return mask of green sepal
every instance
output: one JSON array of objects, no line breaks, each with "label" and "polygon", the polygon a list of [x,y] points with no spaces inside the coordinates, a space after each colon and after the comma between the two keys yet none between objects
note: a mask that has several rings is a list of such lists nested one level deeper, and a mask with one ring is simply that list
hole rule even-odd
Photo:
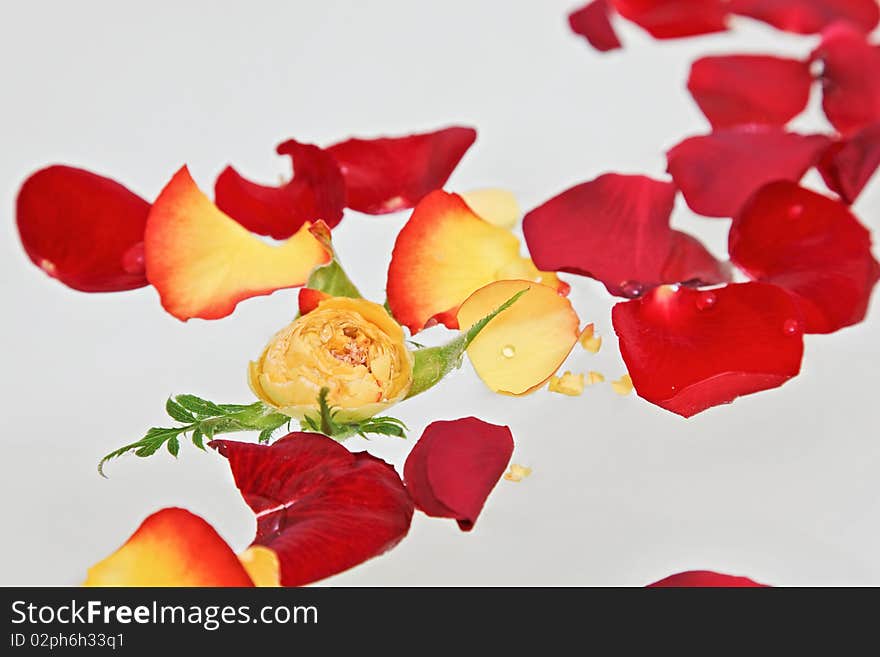
[{"label": "green sepal", "polygon": [[470,344],[489,322],[502,312],[510,307],[524,294],[531,288],[527,287],[514,295],[485,317],[477,322],[473,326],[445,345],[420,349],[414,351],[413,381],[407,399],[417,395],[434,386],[454,369],[460,367],[463,355]]},{"label": "green sepal", "polygon": [[399,419],[387,416],[372,417],[357,421],[343,422],[337,421],[338,410],[334,410],[328,403],[327,399],[329,388],[322,388],[319,393],[318,400],[318,412],[315,416],[306,415],[301,422],[301,428],[326,435],[340,441],[355,435],[365,438],[372,434],[406,438],[406,425]]}]

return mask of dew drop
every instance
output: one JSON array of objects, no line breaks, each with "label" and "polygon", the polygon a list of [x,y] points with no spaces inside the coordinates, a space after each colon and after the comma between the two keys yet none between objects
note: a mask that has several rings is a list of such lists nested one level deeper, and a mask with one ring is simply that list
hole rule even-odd
[{"label": "dew drop", "polygon": [[122,256],[122,267],[125,272],[131,274],[143,274],[145,271],[145,255],[143,242],[138,242],[128,249]]},{"label": "dew drop", "polygon": [[797,219],[803,214],[804,210],[804,206],[801,204],[795,204],[790,206],[788,210],[788,216],[792,219]]},{"label": "dew drop", "polygon": [[783,332],[787,335],[798,335],[801,331],[801,324],[799,320],[795,319],[787,319],[783,325]]},{"label": "dew drop", "polygon": [[501,352],[504,357],[509,359],[514,357],[516,354],[516,350],[514,346],[508,344],[502,348]]},{"label": "dew drop", "polygon": [[698,310],[706,310],[714,307],[717,302],[717,297],[715,293],[711,292],[705,292],[700,295],[695,302]]},{"label": "dew drop", "polygon": [[624,296],[631,299],[638,298],[644,293],[645,289],[643,284],[636,281],[629,281],[629,280],[621,283],[620,287],[621,293]]}]

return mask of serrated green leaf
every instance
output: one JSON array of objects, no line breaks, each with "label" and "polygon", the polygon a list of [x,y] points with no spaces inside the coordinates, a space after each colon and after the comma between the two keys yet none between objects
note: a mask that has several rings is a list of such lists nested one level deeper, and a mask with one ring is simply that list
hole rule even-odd
[{"label": "serrated green leaf", "polygon": [[177,437],[173,437],[165,444],[169,453],[176,458],[178,455],[180,447],[179,440]]},{"label": "serrated green leaf", "polygon": [[187,394],[175,396],[175,401],[182,407],[198,416],[205,417],[210,417],[224,415],[225,411],[221,406],[193,395]]},{"label": "serrated green leaf", "polygon": [[178,403],[173,398],[169,398],[166,402],[166,411],[170,417],[180,422],[190,424],[196,421],[196,419],[191,412],[186,409]]},{"label": "serrated green leaf", "polygon": [[205,448],[203,440],[203,434],[200,428],[196,427],[193,431],[191,438],[192,441],[195,446],[204,451],[205,451]]},{"label": "serrated green leaf", "polygon": [[258,438],[258,443],[265,444],[269,442],[274,431],[274,429],[266,429],[261,431]]}]

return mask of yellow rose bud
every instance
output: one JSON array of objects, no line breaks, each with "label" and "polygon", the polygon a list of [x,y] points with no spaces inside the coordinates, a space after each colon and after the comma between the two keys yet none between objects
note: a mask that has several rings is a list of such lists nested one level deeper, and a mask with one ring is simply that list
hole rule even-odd
[{"label": "yellow rose bud", "polygon": [[264,350],[258,361],[249,363],[249,386],[260,400],[284,414],[298,419],[318,413],[317,398],[322,388],[328,388],[328,404],[339,411],[337,418],[341,421],[355,421],[371,417],[406,397],[413,379],[413,356],[406,347],[403,330],[381,305],[362,299],[334,297],[322,300],[315,309],[297,319],[274,336]]}]

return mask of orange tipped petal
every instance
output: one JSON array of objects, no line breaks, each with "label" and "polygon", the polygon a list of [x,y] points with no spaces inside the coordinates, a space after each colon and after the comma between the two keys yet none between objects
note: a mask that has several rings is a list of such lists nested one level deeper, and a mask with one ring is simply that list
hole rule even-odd
[{"label": "orange tipped petal", "polygon": [[184,166],[165,187],[153,205],[147,223],[145,241],[147,277],[159,292],[163,307],[174,316],[184,321],[191,318],[216,319],[229,315],[240,301],[251,297],[268,294],[282,288],[298,287],[305,283],[312,269],[329,261],[331,255],[309,232],[307,223],[285,242],[277,246],[265,243],[221,211],[199,189]]},{"label": "orange tipped petal", "polygon": [[521,396],[533,391],[542,385],[556,372],[571,351],[579,335],[579,320],[568,299],[559,295],[553,288],[526,280],[506,280],[494,282],[478,290],[464,302],[458,312],[458,322],[463,329],[468,328],[520,291],[527,288],[527,292],[510,307],[495,318],[480,332],[467,349],[468,355],[477,373],[492,391]]},{"label": "orange tipped petal", "polygon": [[394,317],[412,333],[416,333],[435,321],[452,328],[458,328],[457,311],[460,304],[473,292],[493,281],[512,278],[531,278],[531,270],[543,281],[543,276],[529,260],[521,258],[519,241],[507,230],[491,224],[476,214],[460,196],[438,190],[431,193],[420,202],[397,238],[389,267],[387,287],[388,303]]},{"label": "orange tipped petal", "polygon": [[521,211],[515,196],[511,192],[501,189],[488,188],[471,191],[461,194],[462,199],[476,214],[486,221],[498,227],[509,229],[514,227],[521,217]]},{"label": "orange tipped petal", "polygon": [[280,561],[275,551],[270,548],[260,545],[252,545],[239,555],[240,562],[254,583],[258,587],[280,587]]},{"label": "orange tipped petal", "polygon": [[147,518],[121,548],[89,569],[84,586],[180,586],[203,587],[214,586],[251,587],[253,583],[247,572],[229,546],[206,521],[191,512],[178,508],[165,508]]},{"label": "orange tipped petal", "polygon": [[299,290],[298,299],[299,311],[300,315],[304,315],[315,309],[321,301],[330,298],[331,296],[319,290],[304,287]]}]

